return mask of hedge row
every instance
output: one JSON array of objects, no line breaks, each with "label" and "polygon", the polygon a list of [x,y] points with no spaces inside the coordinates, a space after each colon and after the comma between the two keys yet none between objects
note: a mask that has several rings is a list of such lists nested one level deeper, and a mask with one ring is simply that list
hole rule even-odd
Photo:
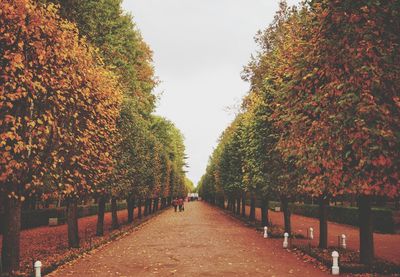
[{"label": "hedge row", "polygon": [[[42,226],[47,226],[49,218],[58,218],[62,221],[65,221],[66,215],[66,210],[65,206],[60,208],[54,208],[34,210],[28,210],[22,212],[21,223],[21,229],[29,229]],[[78,217],[80,218],[97,214],[98,210],[98,204],[91,204],[93,205],[78,206]],[[118,210],[122,210],[127,208],[127,202],[120,202],[116,205]],[[5,226],[2,223],[4,218],[4,214],[0,212],[0,226]],[[110,203],[106,203],[106,212],[111,212],[111,207]],[[0,233],[2,233],[2,228],[0,228]]]},{"label": "hedge row", "polygon": [[[329,206],[328,215],[328,220],[333,222],[355,226],[359,226],[358,209],[357,207]],[[387,233],[395,233],[395,225],[392,210],[388,209],[376,208],[372,208],[374,226],[374,230],[378,232]],[[291,203],[289,207],[292,213],[305,216],[314,218],[318,218],[319,214],[319,209],[318,205],[304,204]],[[269,207],[270,209],[274,209],[276,206],[280,207],[280,203],[278,202],[271,201]]]},{"label": "hedge row", "polygon": [[[355,226],[359,227],[358,208],[356,207],[329,206],[328,216],[328,220],[333,222]],[[392,210],[388,209],[380,208],[372,208],[374,227],[374,231],[385,233],[395,233],[395,224]],[[318,205],[291,203],[290,202],[289,207],[291,212],[295,214],[302,215],[307,217],[318,218],[319,216],[319,209]],[[269,201],[269,209],[273,210],[277,207],[280,207],[280,202],[274,201]],[[261,207],[261,200],[257,199],[256,202],[256,207]],[[251,200],[247,199],[245,204],[250,205],[250,201]]]}]

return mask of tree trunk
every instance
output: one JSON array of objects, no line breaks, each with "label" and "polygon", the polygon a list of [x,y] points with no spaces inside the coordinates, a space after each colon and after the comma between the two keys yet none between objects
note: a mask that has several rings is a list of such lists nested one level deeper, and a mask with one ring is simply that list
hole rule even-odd
[{"label": "tree trunk", "polygon": [[268,199],[263,197],[262,202],[261,212],[262,222],[262,226],[267,226],[269,225],[268,214],[268,207],[269,203]]},{"label": "tree trunk", "polygon": [[25,200],[26,201],[22,202],[22,211],[25,211],[30,209],[31,207],[31,197],[28,196]]},{"label": "tree trunk", "polygon": [[246,192],[243,192],[242,195],[242,217],[245,217],[246,215]]},{"label": "tree trunk", "polygon": [[138,203],[138,218],[141,219],[142,217],[142,199],[139,198]]},{"label": "tree trunk", "polygon": [[37,197],[35,196],[33,196],[31,200],[31,210],[36,210]]},{"label": "tree trunk", "polygon": [[144,204],[144,210],[143,215],[145,218],[148,214],[148,199],[145,199]]},{"label": "tree trunk", "polygon": [[255,214],[256,204],[256,200],[254,195],[251,195],[250,211],[250,214],[249,219],[251,220],[255,220]]},{"label": "tree trunk", "polygon": [[134,200],[132,195],[129,195],[126,201],[127,201],[128,218],[128,223],[132,223],[134,220]]},{"label": "tree trunk", "polygon": [[359,212],[360,239],[360,262],[367,265],[371,265],[373,261],[374,257],[374,253],[373,230],[373,221],[371,207],[371,197],[362,195],[358,198]]},{"label": "tree trunk", "polygon": [[326,249],[327,249],[328,245],[328,226],[327,224],[328,214],[329,198],[325,195],[321,195],[319,199],[319,233],[320,231],[319,240],[319,248]]},{"label": "tree trunk", "polygon": [[237,204],[236,202],[236,214],[239,215],[240,215],[240,206],[241,200],[239,196],[236,200]]},{"label": "tree trunk", "polygon": [[111,205],[112,221],[112,230],[118,229],[119,227],[118,217],[117,212],[117,198],[113,196],[111,201]]},{"label": "tree trunk", "polygon": [[73,199],[69,198],[68,200],[67,198],[67,215],[68,235],[69,247],[74,248],[79,248],[79,236],[78,221],[78,217],[77,213],[78,205],[77,199]]},{"label": "tree trunk", "polygon": [[148,202],[149,207],[148,210],[148,214],[152,214],[153,210],[152,208],[153,206],[153,200],[151,197]]},{"label": "tree trunk", "polygon": [[1,259],[3,272],[11,273],[19,269],[20,255],[20,238],[21,222],[21,218],[22,202],[12,197],[10,198],[4,196],[4,224],[3,229],[2,252]]},{"label": "tree trunk", "polygon": [[158,198],[156,198],[155,200],[154,198],[153,212],[154,214],[158,209]]},{"label": "tree trunk", "polygon": [[96,235],[99,236],[103,236],[104,234],[104,218],[106,201],[105,196],[100,196],[98,202],[98,215],[97,224]]},{"label": "tree trunk", "polygon": [[284,218],[285,232],[287,232],[289,235],[290,237],[291,233],[291,222],[290,218],[291,214],[289,208],[289,201],[287,197],[285,196],[281,196],[281,203],[283,211]]}]

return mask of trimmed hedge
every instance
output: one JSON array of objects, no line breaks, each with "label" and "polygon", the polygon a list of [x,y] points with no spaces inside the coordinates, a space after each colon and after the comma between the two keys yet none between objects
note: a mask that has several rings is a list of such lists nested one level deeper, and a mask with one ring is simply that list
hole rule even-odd
[{"label": "trimmed hedge", "polygon": [[[329,206],[328,215],[328,220],[333,222],[355,226],[359,226],[358,209],[359,208],[355,207]],[[376,208],[372,208],[374,226],[374,230],[379,232],[386,233],[395,233],[395,225],[392,210],[388,209]],[[292,213],[309,217],[316,218],[319,216],[318,205],[304,204],[290,203],[289,207]],[[273,210],[276,206],[280,206],[280,202],[270,201],[269,208]]]},{"label": "trimmed hedge", "polygon": [[[47,226],[49,218],[58,218],[61,222],[65,221],[66,215],[66,207],[60,208],[53,208],[47,209],[31,210],[23,211],[21,217],[21,229],[29,229],[38,227],[43,226]],[[93,205],[79,206],[78,209],[78,218],[87,217],[87,216],[96,215],[98,211],[98,204],[91,204]],[[117,210],[122,210],[127,208],[127,204],[124,200],[124,202],[117,202]],[[106,207],[106,212],[111,212],[111,204],[107,202]],[[3,223],[4,214],[0,212],[0,226],[3,226],[2,221]],[[2,228],[0,228],[0,233],[2,233]]]}]

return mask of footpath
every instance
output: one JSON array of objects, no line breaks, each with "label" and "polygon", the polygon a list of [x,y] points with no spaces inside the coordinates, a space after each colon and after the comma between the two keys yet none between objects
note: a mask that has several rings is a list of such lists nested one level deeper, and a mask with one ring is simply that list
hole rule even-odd
[{"label": "footpath", "polygon": [[49,275],[54,277],[75,276],[206,276],[328,276],[327,272],[320,271],[317,264],[306,262],[289,251],[282,249],[282,241],[277,239],[264,239],[260,233],[243,225],[243,223],[228,216],[222,211],[203,202],[186,203],[184,212],[175,212],[171,209],[148,221],[132,233],[58,269]]}]

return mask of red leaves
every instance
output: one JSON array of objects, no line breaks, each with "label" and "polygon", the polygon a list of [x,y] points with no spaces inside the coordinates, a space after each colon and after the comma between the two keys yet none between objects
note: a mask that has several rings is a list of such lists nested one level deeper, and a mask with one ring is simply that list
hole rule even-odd
[{"label": "red leaves", "polygon": [[392,163],[391,159],[384,156],[385,155],[381,155],[376,159],[374,159],[370,162],[375,166],[389,167],[393,164]]}]

